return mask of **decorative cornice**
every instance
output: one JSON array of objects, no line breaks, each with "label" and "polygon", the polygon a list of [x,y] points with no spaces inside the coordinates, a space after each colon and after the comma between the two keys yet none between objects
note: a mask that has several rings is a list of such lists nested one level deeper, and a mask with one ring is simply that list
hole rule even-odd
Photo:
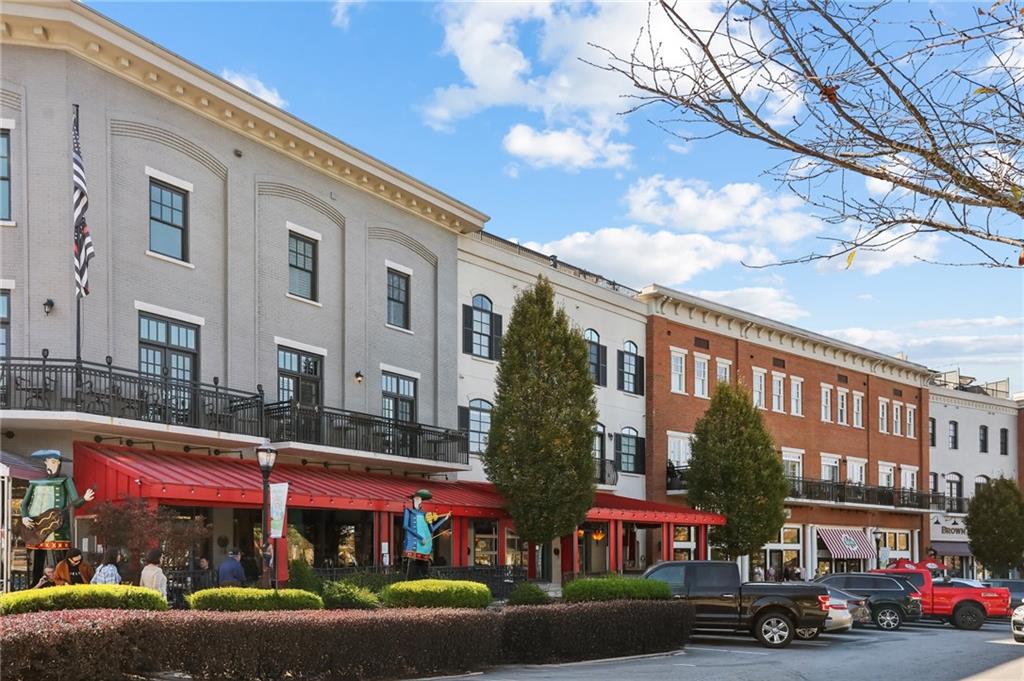
[{"label": "decorative cornice", "polygon": [[985,411],[1012,416],[1016,416],[1020,408],[1014,400],[995,398],[989,396],[935,386],[929,386],[929,398],[932,403],[965,408],[980,411]]},{"label": "decorative cornice", "polygon": [[0,29],[0,45],[14,45],[65,51],[140,88],[175,103],[231,131],[316,170],[349,187],[357,188],[424,220],[461,234],[479,231],[489,216],[350,146],[144,38],[86,6],[70,0],[5,2]]},{"label": "decorative cornice", "polygon": [[925,366],[905,361],[789,325],[657,285],[645,287],[637,297],[648,304],[650,313],[688,325],[782,351],[803,356],[852,370],[927,389],[927,381],[934,373]]}]

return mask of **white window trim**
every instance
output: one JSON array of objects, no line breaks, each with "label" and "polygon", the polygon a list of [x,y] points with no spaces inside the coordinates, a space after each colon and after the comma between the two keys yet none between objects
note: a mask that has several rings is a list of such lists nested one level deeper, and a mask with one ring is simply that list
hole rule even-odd
[{"label": "white window trim", "polygon": [[[890,416],[889,401],[887,398],[878,398],[879,408],[879,425],[884,424],[884,428],[880,428],[878,432],[888,434],[889,430],[889,420]],[[885,419],[881,418],[882,405],[885,404]]]},{"label": "white window trim", "polygon": [[322,307],[322,303],[317,301],[302,297],[289,292],[285,294],[286,298],[294,300],[311,305],[317,307]]},{"label": "white window trim", "polygon": [[[710,399],[711,385],[711,356],[703,353],[693,352],[694,362],[694,369],[693,374],[694,388],[693,393],[695,397],[703,399]],[[697,359],[703,360],[705,364],[705,389],[704,393],[697,393]]]},{"label": "white window trim", "polygon": [[732,360],[717,357],[715,358],[716,370],[716,381],[717,383],[718,368],[721,366],[727,367],[729,375],[731,382],[732,372],[732,367],[733,363]]},{"label": "white window trim", "polygon": [[0,279],[0,289],[9,290],[14,290],[16,287],[16,281],[13,279]]},{"label": "white window trim", "polygon": [[414,273],[413,269],[407,266],[386,259],[385,262],[386,268],[394,270],[408,275],[408,276],[412,277]]},{"label": "white window trim", "polygon": [[159,260],[185,268],[194,270],[196,267],[194,263],[188,262],[153,251],[147,249],[144,253],[148,256]]},{"label": "white window trim", "polygon": [[903,470],[916,472],[920,472],[920,467],[918,466],[912,465],[900,464],[900,469]]},{"label": "white window trim", "polygon": [[[692,445],[693,433],[688,433],[677,431],[666,431],[666,456],[670,457],[671,453],[671,442],[673,438],[688,441]],[[671,462],[671,458],[667,459]],[[692,448],[691,450],[691,457],[692,455]]]},{"label": "white window trim", "polygon": [[[790,375],[789,377],[790,381],[790,414],[795,416],[804,417],[803,406],[803,399],[804,395],[803,390],[803,385],[804,381],[802,377]],[[800,393],[799,412],[795,412],[792,410],[793,402],[793,395],[795,394],[794,387],[795,384],[800,384]]]},{"label": "white window trim", "polygon": [[[688,353],[687,349],[671,346],[670,347],[670,392],[676,394],[687,395],[686,386],[686,357]],[[674,373],[672,369],[672,360],[676,357],[682,357],[683,361],[682,382],[682,390],[677,390],[672,387]]]},{"label": "white window trim", "polygon": [[274,343],[278,346],[283,346],[292,349],[301,351],[312,354],[319,355],[326,358],[328,354],[327,348],[325,348],[304,343],[283,337],[274,336]]},{"label": "white window trim", "polygon": [[16,120],[12,119],[4,118],[0,118],[0,129],[8,130],[12,130],[16,129]]},{"label": "white window trim", "polygon": [[287,230],[296,234],[319,242],[323,239],[320,233],[297,224],[290,221],[286,221]]},{"label": "white window trim", "polygon": [[[906,404],[905,407],[906,414],[905,433],[906,437],[912,439],[916,439],[916,433],[917,419],[916,415],[917,409],[916,405]],[[910,418],[913,413],[913,419]]]},{"label": "white window trim", "polygon": [[799,477],[804,477],[803,462],[803,456],[806,450],[787,447],[781,447],[782,462],[796,462],[799,466]]},{"label": "white window trim", "polygon": [[145,174],[151,178],[185,191],[191,194],[194,192],[194,186],[192,183],[151,167],[145,165]]},{"label": "white window trim", "polygon": [[864,417],[864,393],[859,391],[853,391],[852,394],[853,398],[850,406],[851,412],[851,416],[854,416],[856,413],[853,407],[854,403],[856,403],[858,396],[860,399],[861,406],[860,415],[861,419],[859,424],[857,423],[855,418],[851,418],[851,423],[854,428],[863,429]]},{"label": "white window trim", "polygon": [[902,422],[904,417],[903,408],[903,402],[893,400],[891,407],[891,416],[892,418],[891,431],[893,435],[899,436],[903,436],[903,424]]},{"label": "white window trim", "polygon": [[865,458],[847,456],[847,473],[846,478],[847,482],[854,482],[850,474],[851,470],[851,467],[860,469],[863,474],[862,479],[857,484],[867,484],[867,466],[868,460]]},{"label": "white window trim", "polygon": [[[837,386],[836,391],[837,392],[835,409],[836,417],[836,421],[839,425],[848,426],[850,421],[852,403],[850,399],[850,391],[846,388],[838,388]],[[846,397],[845,414],[840,409],[840,398],[844,396]]]},{"label": "white window trim", "polygon": [[878,464],[878,485],[884,487],[882,484],[882,472],[887,469],[891,472],[892,478],[892,489],[896,488],[897,477],[896,472],[897,468],[896,464],[880,461]]},{"label": "white window trim", "polygon": [[381,371],[400,375],[418,380],[421,379],[422,373],[410,370],[384,363],[380,363],[379,367]]},{"label": "white window trim", "polygon": [[820,477],[821,480],[826,480],[824,473],[825,467],[830,464],[835,465],[837,472],[837,476],[836,481],[841,481],[841,464],[842,456],[833,454],[822,453],[820,456],[820,468],[821,466]]},{"label": "white window trim", "polygon": [[[754,378],[754,382],[751,387],[752,391],[752,397],[755,397],[754,403],[756,408],[763,409],[767,409],[767,396],[766,394],[768,386],[767,381],[767,370],[757,367],[752,367],[752,374]],[[758,375],[764,378],[762,392],[762,404],[757,404],[756,399],[756,395],[754,391],[756,384]]]},{"label": "white window trim", "polygon": [[[828,423],[834,423],[835,407],[836,406],[832,398],[832,393],[834,389],[833,385],[825,383],[820,383],[819,397],[820,401],[821,422]],[[823,397],[825,390],[827,390],[829,395],[829,399],[828,403],[829,407],[829,412],[827,420],[824,416],[824,407],[825,403]]]},{"label": "white window trim", "polygon": [[145,312],[189,323],[198,326],[202,326],[206,323],[204,318],[196,315],[136,300],[134,300],[134,308],[138,311]]},{"label": "white window trim", "polygon": [[[772,399],[772,403],[771,410],[776,413],[786,414],[786,400],[785,381],[787,374],[773,370],[771,373],[772,379],[771,391]],[[776,378],[781,379],[782,385],[782,393],[780,403],[781,409],[774,409],[774,383]]]},{"label": "white window trim", "polygon": [[[415,332],[411,329],[407,329],[403,327],[396,326],[385,322],[385,326],[386,328],[405,333],[409,335],[415,335]],[[483,358],[476,358],[479,359],[485,359]],[[486,360],[489,361],[494,361],[492,360]]]}]

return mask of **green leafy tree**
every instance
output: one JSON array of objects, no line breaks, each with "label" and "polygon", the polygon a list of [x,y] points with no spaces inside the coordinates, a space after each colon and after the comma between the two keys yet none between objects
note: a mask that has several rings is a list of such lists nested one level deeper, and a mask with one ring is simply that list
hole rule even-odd
[{"label": "green leafy tree", "polygon": [[999,478],[979,489],[972,500],[966,520],[966,524],[972,553],[981,563],[994,572],[1005,575],[1009,569],[1024,565],[1024,496],[1014,480]]},{"label": "green leafy tree", "polygon": [[518,296],[502,344],[502,355],[497,372],[495,401],[488,444],[483,456],[486,473],[504,496],[519,535],[528,542],[541,543],[569,533],[582,522],[593,501],[595,478],[592,457],[593,429],[598,416],[585,341],[579,331],[573,329],[564,310],[555,307],[553,288],[545,277],[539,277],[535,286]]},{"label": "green leafy tree", "polygon": [[750,395],[745,389],[721,383],[715,391],[707,411],[695,425],[688,481],[688,498],[697,508],[722,514],[727,518],[727,525],[711,528],[710,541],[732,558],[756,552],[766,543],[777,538],[784,521],[784,500],[789,489],[775,446]]}]

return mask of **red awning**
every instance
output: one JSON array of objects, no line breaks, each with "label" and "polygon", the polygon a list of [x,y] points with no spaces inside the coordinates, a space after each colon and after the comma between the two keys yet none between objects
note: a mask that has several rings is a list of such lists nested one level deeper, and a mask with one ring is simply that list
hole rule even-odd
[{"label": "red awning", "polygon": [[[98,500],[114,500],[129,497],[144,497],[170,504],[256,506],[262,502],[262,477],[255,461],[238,459],[230,455],[213,456],[153,451],[128,447],[77,442],[75,446],[74,477],[78,489],[94,488]],[[427,487],[434,498],[424,506],[440,513],[451,511],[456,515],[480,517],[504,516],[504,500],[492,483],[464,481],[442,481],[357,472],[315,464],[279,463],[274,469],[270,482],[289,482],[289,506],[296,508],[346,509],[400,512],[416,489]],[[598,492],[587,520],[621,520],[639,522],[689,524],[725,524],[719,515]]]},{"label": "red awning", "polygon": [[862,530],[853,528],[818,528],[818,533],[828,548],[833,559],[873,559],[876,555],[876,549]]}]

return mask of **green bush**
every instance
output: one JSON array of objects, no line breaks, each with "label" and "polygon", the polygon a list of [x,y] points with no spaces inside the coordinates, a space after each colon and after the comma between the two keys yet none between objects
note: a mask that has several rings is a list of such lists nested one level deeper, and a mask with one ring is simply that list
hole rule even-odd
[{"label": "green bush", "polygon": [[324,609],[324,604],[320,596],[304,590],[294,589],[269,590],[237,587],[220,587],[195,592],[187,597],[188,606],[194,610],[231,611],[317,610]]},{"label": "green bush", "polygon": [[159,593],[151,589],[127,585],[72,585],[29,590],[0,595],[0,615],[45,611],[100,608],[105,609],[148,610],[167,610],[167,603]]},{"label": "green bush", "polygon": [[366,588],[378,594],[386,587],[391,584],[404,580],[403,575],[399,572],[355,572],[346,575],[339,580],[358,586]]},{"label": "green bush", "polygon": [[515,586],[508,599],[507,603],[510,605],[545,605],[551,603],[551,597],[538,586],[531,582],[521,582]]},{"label": "green bush", "polygon": [[291,588],[307,591],[317,594],[322,592],[323,583],[322,579],[305,560],[290,560],[288,566],[289,573],[288,586]]},{"label": "green bush", "polygon": [[380,607],[380,599],[374,592],[367,588],[344,581],[325,582],[322,594],[325,607],[329,609],[359,609],[368,610]]},{"label": "green bush", "polygon": [[478,582],[455,580],[426,579],[394,583],[385,588],[381,593],[381,600],[386,606],[395,607],[429,608],[433,607],[448,608],[485,608],[491,602],[491,593],[487,586]]},{"label": "green bush", "polygon": [[567,602],[577,602],[623,600],[667,600],[673,598],[670,588],[665,582],[616,576],[600,578],[586,578],[574,580],[563,587],[563,599]]}]

